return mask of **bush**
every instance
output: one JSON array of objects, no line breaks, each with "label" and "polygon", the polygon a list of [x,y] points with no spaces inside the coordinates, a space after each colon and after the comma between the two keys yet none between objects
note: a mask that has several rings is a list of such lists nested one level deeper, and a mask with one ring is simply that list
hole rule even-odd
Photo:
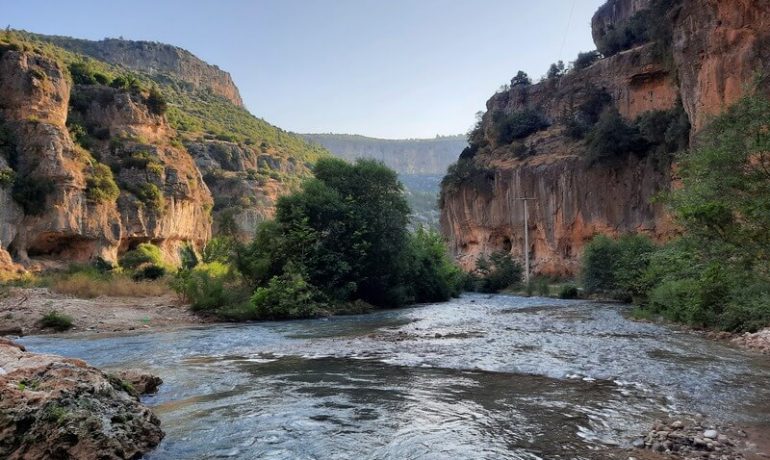
[{"label": "bush", "polygon": [[227,263],[232,262],[234,253],[237,246],[237,241],[231,236],[216,236],[207,242],[203,249],[201,256],[203,262],[208,263],[214,262]]},{"label": "bush", "polygon": [[190,270],[196,267],[200,263],[199,258],[197,253],[194,247],[189,243],[185,243],[179,250],[179,254],[181,262],[181,269],[185,269]]},{"label": "bush", "polygon": [[607,163],[624,158],[631,154],[640,154],[646,152],[650,144],[642,137],[637,127],[627,123],[615,108],[611,107],[601,115],[598,122],[589,135],[586,153],[586,157],[590,164]]},{"label": "bush", "polygon": [[310,284],[298,273],[288,268],[282,275],[274,277],[269,281],[266,287],[258,287],[251,299],[251,303],[254,309],[254,314],[257,318],[274,320],[283,319],[311,318],[320,316],[326,313],[323,308],[322,295],[319,290]]},{"label": "bush", "polygon": [[406,271],[406,279],[411,283],[413,291],[411,295],[412,301],[420,303],[445,301],[460,294],[463,280],[463,275],[459,268],[450,260],[446,248],[440,235],[436,232],[419,228],[410,237],[410,251],[411,259],[409,263],[409,267]]},{"label": "bush", "polygon": [[4,188],[8,188],[13,186],[15,179],[15,173],[12,169],[8,168],[0,169],[0,187]]},{"label": "bush", "polygon": [[549,79],[559,78],[565,74],[565,67],[564,62],[560,60],[556,63],[551,64],[546,76],[548,80]]},{"label": "bush", "polygon": [[132,269],[136,269],[143,265],[148,264],[162,266],[164,263],[163,257],[161,253],[160,248],[150,243],[141,243],[134,249],[126,252],[119,260],[120,265],[125,268]]},{"label": "bush", "polygon": [[146,104],[151,113],[158,115],[162,115],[166,113],[168,106],[165,96],[163,95],[157,87],[151,88],[148,96],[146,100]]},{"label": "bush", "polygon": [[153,264],[148,264],[141,267],[131,276],[134,281],[155,280],[160,279],[166,275],[166,268],[162,266]]},{"label": "bush", "polygon": [[114,180],[112,172],[108,166],[100,163],[96,163],[91,167],[91,171],[86,180],[86,195],[89,200],[99,203],[104,203],[115,202],[120,194],[120,190]]},{"label": "bush", "polygon": [[579,296],[579,292],[577,286],[570,284],[566,284],[561,287],[558,295],[560,299],[577,299]]},{"label": "bush", "polygon": [[449,166],[446,174],[442,179],[441,184],[442,192],[453,192],[459,190],[461,186],[467,185],[481,193],[490,193],[492,190],[492,185],[494,181],[494,170],[481,166],[475,161],[468,159],[461,159]]},{"label": "bush", "polygon": [[55,310],[53,310],[43,316],[40,321],[40,326],[43,328],[50,328],[56,331],[61,332],[65,331],[73,327],[73,321],[71,317],[60,313]]},{"label": "bush", "polygon": [[512,78],[510,86],[512,88],[519,86],[528,86],[532,84],[532,82],[528,74],[520,70],[516,75]]},{"label": "bush", "polygon": [[602,54],[595,50],[594,51],[584,52],[580,52],[577,57],[573,64],[573,68],[577,70],[588,68],[600,59]]},{"label": "bush", "polygon": [[652,256],[656,249],[649,239],[640,235],[625,235],[617,241],[599,234],[584,249],[582,260],[581,273],[584,288],[588,294],[602,293],[617,299],[627,301],[643,296],[646,290],[645,276]]},{"label": "bush", "polygon": [[48,195],[53,192],[54,188],[53,184],[50,180],[37,178],[33,177],[28,174],[21,174],[16,176],[12,188],[12,197],[22,208],[27,215],[38,215],[43,213],[46,209]]},{"label": "bush", "polygon": [[165,204],[164,196],[160,190],[155,184],[149,183],[144,183],[131,188],[130,191],[135,195],[138,200],[152,210],[157,211],[162,211]]},{"label": "bush", "polygon": [[501,112],[495,112],[492,118],[497,134],[497,144],[503,145],[511,144],[514,140],[522,139],[549,126],[549,122],[541,113],[536,110],[530,109],[525,109],[508,114]]},{"label": "bush", "polygon": [[237,306],[243,302],[243,292],[237,285],[232,269],[224,264],[217,262],[199,264],[191,270],[180,270],[171,284],[173,289],[177,292],[184,301],[191,303],[192,309],[198,311],[216,312],[224,308]]},{"label": "bush", "polygon": [[505,289],[512,288],[520,285],[523,271],[521,264],[514,260],[511,255],[505,252],[495,252],[488,257],[481,255],[477,261],[474,275],[475,281],[474,290],[487,293],[495,293]]}]

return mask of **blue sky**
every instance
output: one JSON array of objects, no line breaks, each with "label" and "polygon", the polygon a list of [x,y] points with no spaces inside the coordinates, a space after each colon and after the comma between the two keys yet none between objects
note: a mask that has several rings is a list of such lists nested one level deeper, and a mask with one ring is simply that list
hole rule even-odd
[{"label": "blue sky", "polygon": [[121,36],[128,39],[161,41],[185,48],[231,73],[250,112],[287,130],[299,132],[327,132],[350,133],[389,138],[422,137],[466,132],[493,92],[522,68],[535,78],[544,74],[552,61],[574,59],[578,52],[593,49],[590,31],[590,16],[605,0],[347,0],[135,0],[117,3],[100,0],[2,0],[0,23],[13,28],[92,39]]}]

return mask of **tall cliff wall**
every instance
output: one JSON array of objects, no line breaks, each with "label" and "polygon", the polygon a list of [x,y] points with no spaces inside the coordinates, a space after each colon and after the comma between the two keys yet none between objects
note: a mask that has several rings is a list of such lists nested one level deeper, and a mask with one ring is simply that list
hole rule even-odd
[{"label": "tall cliff wall", "polygon": [[[115,261],[118,254],[142,242],[150,241],[159,245],[170,260],[175,260],[180,243],[189,242],[200,245],[210,237],[211,227],[209,212],[212,202],[210,194],[188,152],[172,143],[174,134],[162,116],[154,115],[148,108],[143,95],[107,87],[73,87],[64,69],[55,60],[33,52],[4,49],[0,56],[0,118],[5,139],[0,169],[13,175],[13,182],[0,185],[0,221],[2,225],[0,251],[12,253],[18,261],[29,265],[31,256],[44,264],[47,260],[86,261],[100,258]],[[103,133],[103,140],[96,139],[90,149],[86,150],[74,142],[66,123],[73,116],[92,129]],[[98,193],[106,189],[100,180],[114,175],[119,189],[117,196],[103,197]],[[138,158],[139,154],[153,163],[152,169],[127,161]],[[70,106],[70,95],[78,99]]]},{"label": "tall cliff wall", "polygon": [[[757,74],[768,70],[770,3],[745,0],[672,0],[656,17],[671,35],[667,40],[639,43],[589,66],[533,85],[514,85],[511,89],[494,95],[487,103],[487,111],[473,137],[474,150],[463,155],[474,172],[463,177],[447,177],[442,192],[441,226],[453,252],[464,267],[470,269],[479,255],[501,250],[523,258],[523,229],[521,197],[534,198],[529,204],[530,255],[535,274],[575,275],[584,245],[597,233],[613,235],[642,232],[662,241],[675,232],[664,208],[653,197],[670,188],[673,175],[668,157],[630,152],[617,161],[600,163],[587,160],[587,142],[567,135],[572,114],[597,94],[608,94],[609,102],[628,123],[654,111],[672,111],[681,104],[692,126],[690,135],[693,140],[710,119],[744,94]],[[666,1],[610,0],[594,17],[592,31],[597,44],[613,31],[622,29],[634,16]],[[527,110],[537,112],[546,120],[549,127],[512,142],[500,142],[498,119]]]}]

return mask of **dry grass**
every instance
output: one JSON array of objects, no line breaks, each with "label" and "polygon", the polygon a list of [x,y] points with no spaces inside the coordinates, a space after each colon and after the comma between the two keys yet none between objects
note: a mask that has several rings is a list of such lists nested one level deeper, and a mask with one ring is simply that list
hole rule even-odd
[{"label": "dry grass", "polygon": [[75,273],[53,279],[50,285],[50,289],[55,292],[70,295],[81,298],[95,298],[100,296],[115,297],[155,297],[173,293],[166,280],[142,281],[138,282],[134,281],[127,275],[117,275],[101,278],[97,278],[84,273]]}]

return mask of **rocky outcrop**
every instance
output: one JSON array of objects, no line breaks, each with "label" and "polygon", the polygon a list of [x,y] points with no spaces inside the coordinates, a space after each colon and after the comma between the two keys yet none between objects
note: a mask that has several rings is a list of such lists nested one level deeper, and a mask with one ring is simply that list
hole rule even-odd
[{"label": "rocky outcrop", "polygon": [[[750,0],[684,0],[674,19],[673,55],[678,75],[682,100],[696,132],[704,127],[710,118],[719,113],[733,103],[762,78],[767,78],[770,61],[770,3]],[[763,89],[767,90],[766,80]]]},{"label": "rocky outcrop", "polygon": [[[188,241],[200,245],[210,237],[210,219],[211,197],[191,157],[184,148],[173,142],[174,134],[162,116],[151,113],[142,94],[101,86],[73,88],[65,70],[53,59],[28,51],[4,50],[0,56],[0,123],[13,144],[4,148],[0,168],[10,168],[15,176],[13,185],[0,186],[1,246],[19,261],[29,265],[31,256],[72,261],[85,261],[99,258],[116,261],[118,254],[142,242],[151,241],[162,247],[172,262],[177,256],[178,245]],[[115,176],[121,191],[117,199],[98,195],[104,184],[94,180]],[[88,151],[75,143],[68,129],[75,125],[88,130],[91,141]],[[111,166],[112,173],[98,170],[98,165]],[[144,159],[126,165],[140,153]]]},{"label": "rocky outcrop", "polygon": [[557,159],[544,159],[512,167],[497,167],[490,187],[463,187],[451,195],[451,200],[445,199],[442,209],[442,231],[450,236],[450,247],[463,268],[472,269],[479,255],[505,251],[520,259],[524,259],[524,201],[518,198],[526,197],[535,199],[527,202],[528,212],[530,255],[535,272],[559,276],[573,275],[579,267],[580,249],[596,234],[620,235],[627,233],[645,233],[655,239],[662,239],[669,230],[662,204],[652,202],[653,197],[667,184],[665,175],[658,171],[655,162],[648,159],[629,158],[624,164],[611,168],[592,168],[575,155]]},{"label": "rocky outcrop", "polygon": [[[620,163],[594,164],[586,160],[586,142],[573,140],[566,133],[568,117],[597,94],[606,94],[610,103],[629,123],[647,112],[673,110],[681,103],[691,123],[690,139],[695,140],[712,115],[719,113],[751,89],[756,75],[770,71],[770,5],[753,1],[676,0],[655,19],[668,24],[673,40],[643,44],[603,59],[591,65],[533,85],[516,85],[493,96],[487,103],[487,111],[475,135],[478,148],[471,154],[474,167],[491,170],[483,181],[479,176],[442,189],[442,231],[449,240],[451,249],[466,268],[472,267],[477,256],[502,249],[520,257],[523,252],[523,227],[520,197],[535,198],[529,202],[530,253],[535,274],[575,275],[583,246],[597,233],[615,235],[641,231],[660,241],[672,236],[675,230],[663,208],[652,199],[659,193],[669,189],[675,177],[667,162],[629,153]],[[592,30],[597,41],[641,11],[661,2],[649,0],[610,0],[594,15]],[[532,109],[544,116],[550,127],[509,144],[499,142],[495,117]]]},{"label": "rocky outcrop", "polygon": [[52,458],[103,459],[136,459],[159,444],[163,436],[158,418],[133,395],[128,391],[129,385],[117,377],[108,375],[80,360],[26,352],[24,348],[0,337],[0,457],[9,459]]},{"label": "rocky outcrop", "polygon": [[201,60],[188,51],[175,46],[155,42],[126,40],[110,38],[98,41],[85,40],[68,37],[39,35],[38,37],[65,49],[132,70],[159,76],[170,75],[188,84],[192,90],[207,90],[228,100],[239,107],[243,107],[241,96],[229,73]]},{"label": "rocky outcrop", "polygon": [[252,238],[257,227],[260,223],[273,217],[278,197],[289,192],[296,183],[287,179],[311,176],[310,165],[291,157],[277,155],[232,142],[212,140],[200,140],[184,144],[192,156],[214,198],[213,219],[215,233],[230,233],[242,240],[247,240]]}]

